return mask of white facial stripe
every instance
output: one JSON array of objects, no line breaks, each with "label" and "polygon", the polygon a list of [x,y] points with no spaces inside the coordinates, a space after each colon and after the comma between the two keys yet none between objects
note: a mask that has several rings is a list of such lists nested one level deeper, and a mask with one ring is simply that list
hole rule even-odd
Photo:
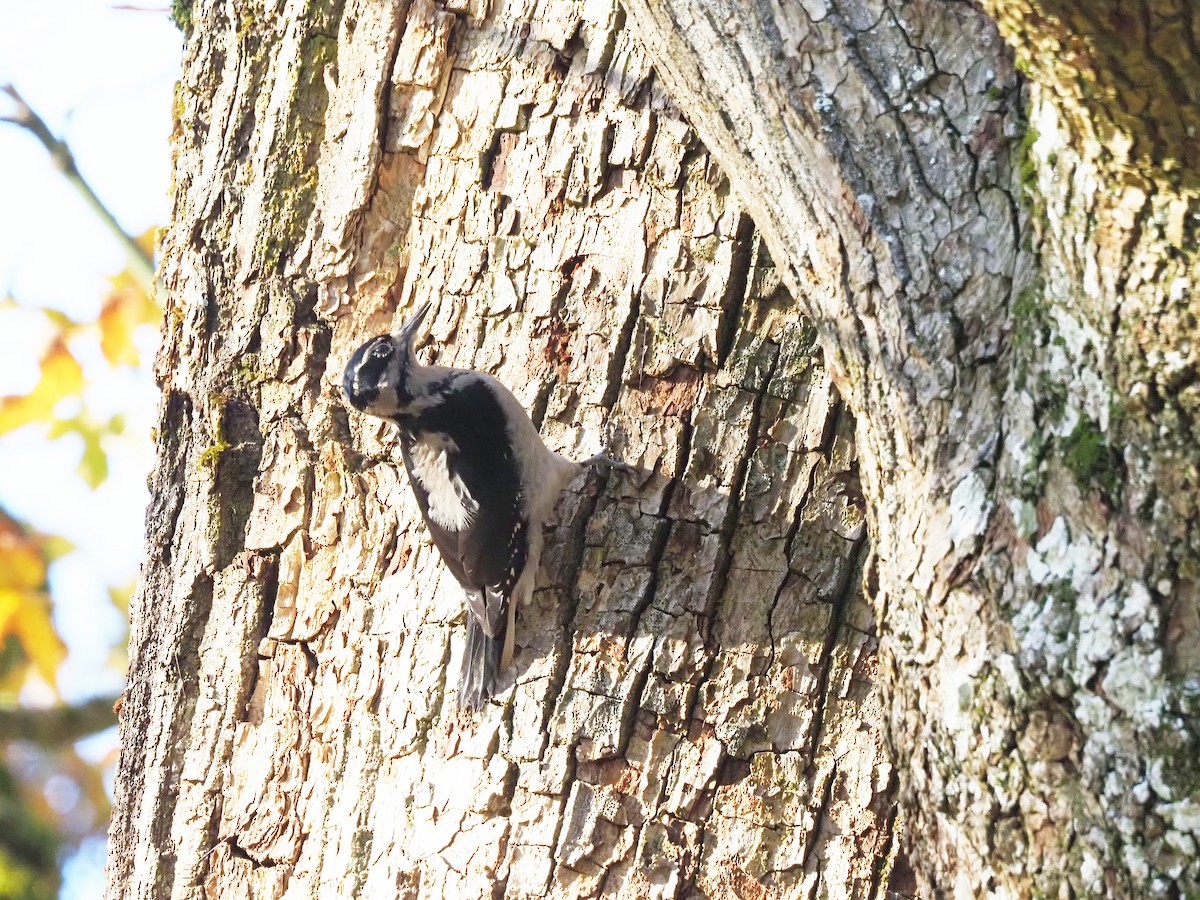
[{"label": "white facial stripe", "polygon": [[424,434],[414,442],[411,452],[413,472],[428,494],[428,512],[431,520],[448,531],[460,531],[470,526],[474,519],[479,507],[460,478],[450,472],[448,454],[458,450],[454,442],[442,434],[430,432]]},{"label": "white facial stripe", "polygon": [[352,370],[347,370],[347,389],[364,403],[363,411],[370,415],[387,418],[395,415],[397,411],[396,383],[398,379],[400,362],[396,353],[391,353],[388,359],[382,360],[374,354],[381,344],[373,342],[363,346],[372,348],[363,354]]}]

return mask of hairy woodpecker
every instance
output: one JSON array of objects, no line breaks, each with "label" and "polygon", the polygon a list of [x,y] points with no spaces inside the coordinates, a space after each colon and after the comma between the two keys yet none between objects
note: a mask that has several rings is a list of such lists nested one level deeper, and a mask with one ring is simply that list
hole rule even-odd
[{"label": "hairy woodpecker", "polygon": [[394,422],[398,426],[402,456],[420,511],[447,567],[465,591],[468,610],[466,640],[459,687],[459,706],[476,710],[494,694],[499,673],[512,661],[515,608],[533,593],[542,541],[542,525],[554,508],[564,487],[589,464],[629,469],[599,454],[580,465],[547,448],[523,406],[499,380],[483,372],[420,364],[413,350],[414,337],[431,305],[426,302],[395,334],[377,336],[355,350],[344,373],[343,387],[350,404],[359,411]]}]

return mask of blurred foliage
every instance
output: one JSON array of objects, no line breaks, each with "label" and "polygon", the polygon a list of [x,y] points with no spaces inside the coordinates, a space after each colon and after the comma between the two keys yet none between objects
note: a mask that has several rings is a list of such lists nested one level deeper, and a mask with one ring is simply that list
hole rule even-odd
[{"label": "blurred foliage", "polygon": [[[79,736],[114,723],[111,700],[37,710],[19,706],[31,684],[42,685],[41,695],[57,695],[56,675],[67,651],[54,626],[48,576],[54,560],[73,549],[63,537],[41,534],[0,508],[0,717],[6,717],[9,742],[0,752],[0,900],[47,900],[57,896],[62,849],[102,830],[110,808],[102,773],[115,751],[98,765],[81,757],[73,744]],[[121,412],[98,414],[87,396],[91,380],[145,364],[139,349],[138,331],[158,327],[163,312],[150,294],[154,229],[134,238],[126,235],[77,170],[69,150],[11,86],[0,86],[12,107],[0,120],[22,127],[40,140],[66,179],[77,188],[126,249],[127,269],[109,279],[95,319],[83,321],[53,309],[32,307],[13,297],[0,297],[0,321],[8,311],[20,312],[11,319],[29,328],[39,368],[34,386],[22,395],[0,397],[0,442],[15,431],[31,429],[50,442],[73,436],[83,442],[77,473],[93,490],[109,477],[108,438],[123,433],[126,418]],[[114,602],[123,612],[127,609],[128,591],[109,590]]]},{"label": "blurred foliage", "polygon": [[[128,270],[109,279],[108,290],[94,321],[78,321],[50,309],[37,310],[52,334],[40,356],[39,374],[33,388],[25,394],[0,398],[0,440],[18,428],[41,428],[49,441],[74,433],[82,438],[83,450],[77,472],[93,489],[106,480],[109,470],[104,438],[122,432],[125,418],[119,413],[98,421],[86,403],[89,367],[77,354],[80,347],[99,345],[104,366],[114,369],[142,364],[135,337],[138,328],[158,325],[162,311]],[[69,741],[57,747],[10,745],[0,761],[0,900],[41,900],[58,896],[60,850],[105,827],[110,807],[100,766],[83,760]],[[47,573],[54,560],[73,549],[65,537],[41,534],[0,508],[0,707],[13,707],[32,678],[56,690],[56,674],[67,650],[54,627]],[[127,609],[128,591],[110,590],[113,601],[123,612]],[[46,717],[73,712],[68,706],[44,710]],[[148,232],[137,239],[150,252],[154,232]],[[0,302],[0,310],[25,306],[10,298]]]},{"label": "blurred foliage", "polygon": [[49,561],[68,545],[60,538],[49,538],[35,533],[0,510],[0,696],[14,700],[32,669],[51,685],[55,684],[55,674],[65,655],[65,649],[52,624],[50,600],[47,590],[47,572]]},{"label": "blurred foliage", "polygon": [[[87,385],[83,366],[72,349],[73,340],[85,335],[96,335],[105,360],[112,368],[137,365],[140,360],[134,337],[138,327],[159,324],[162,308],[151,298],[135,276],[128,269],[109,279],[109,291],[94,322],[78,322],[55,310],[37,310],[55,330],[55,336],[41,356],[39,380],[28,394],[0,398],[0,436],[26,425],[40,423],[50,425],[47,435],[51,440],[72,432],[82,438],[84,449],[78,474],[94,489],[108,476],[108,464],[101,442],[106,435],[122,433],[125,418],[117,413],[101,423],[93,419],[82,401]],[[152,253],[155,228],[134,239],[148,254]],[[20,306],[12,297],[0,302],[0,310]]]},{"label": "blurred foliage", "polygon": [[57,896],[59,885],[58,854],[60,841],[57,830],[30,804],[11,773],[6,767],[0,766],[0,898],[7,900],[52,900]]},{"label": "blurred foliage", "polygon": [[[0,510],[0,694],[13,695],[24,683],[31,667],[51,684],[65,650],[52,625],[46,583],[47,565],[57,541],[33,532]],[[0,899],[9,900],[40,900],[56,897],[59,883],[57,858],[61,837],[47,816],[38,809],[40,798],[22,791],[7,766],[0,764]]]},{"label": "blurred foliage", "polygon": [[184,34],[190,33],[193,23],[192,9],[193,5],[192,0],[171,0],[170,14],[173,22]]}]

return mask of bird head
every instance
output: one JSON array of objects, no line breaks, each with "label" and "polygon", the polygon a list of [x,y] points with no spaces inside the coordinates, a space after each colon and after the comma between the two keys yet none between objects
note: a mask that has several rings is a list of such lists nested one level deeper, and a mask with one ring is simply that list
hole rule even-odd
[{"label": "bird head", "polygon": [[420,367],[413,349],[415,336],[430,307],[428,301],[394,333],[377,336],[360,346],[351,357],[344,372],[343,385],[346,396],[353,407],[370,415],[382,418],[396,418],[402,416],[413,401],[410,376]]}]

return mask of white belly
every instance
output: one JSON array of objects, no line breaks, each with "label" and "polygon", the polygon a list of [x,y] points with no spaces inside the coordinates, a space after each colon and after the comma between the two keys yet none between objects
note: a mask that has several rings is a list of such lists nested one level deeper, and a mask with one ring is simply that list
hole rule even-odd
[{"label": "white belly", "polygon": [[478,510],[478,506],[461,479],[450,471],[448,454],[457,452],[457,446],[447,436],[437,433],[426,433],[414,441],[410,453],[414,475],[428,494],[428,515],[431,520],[448,531],[460,531],[470,526]]}]

